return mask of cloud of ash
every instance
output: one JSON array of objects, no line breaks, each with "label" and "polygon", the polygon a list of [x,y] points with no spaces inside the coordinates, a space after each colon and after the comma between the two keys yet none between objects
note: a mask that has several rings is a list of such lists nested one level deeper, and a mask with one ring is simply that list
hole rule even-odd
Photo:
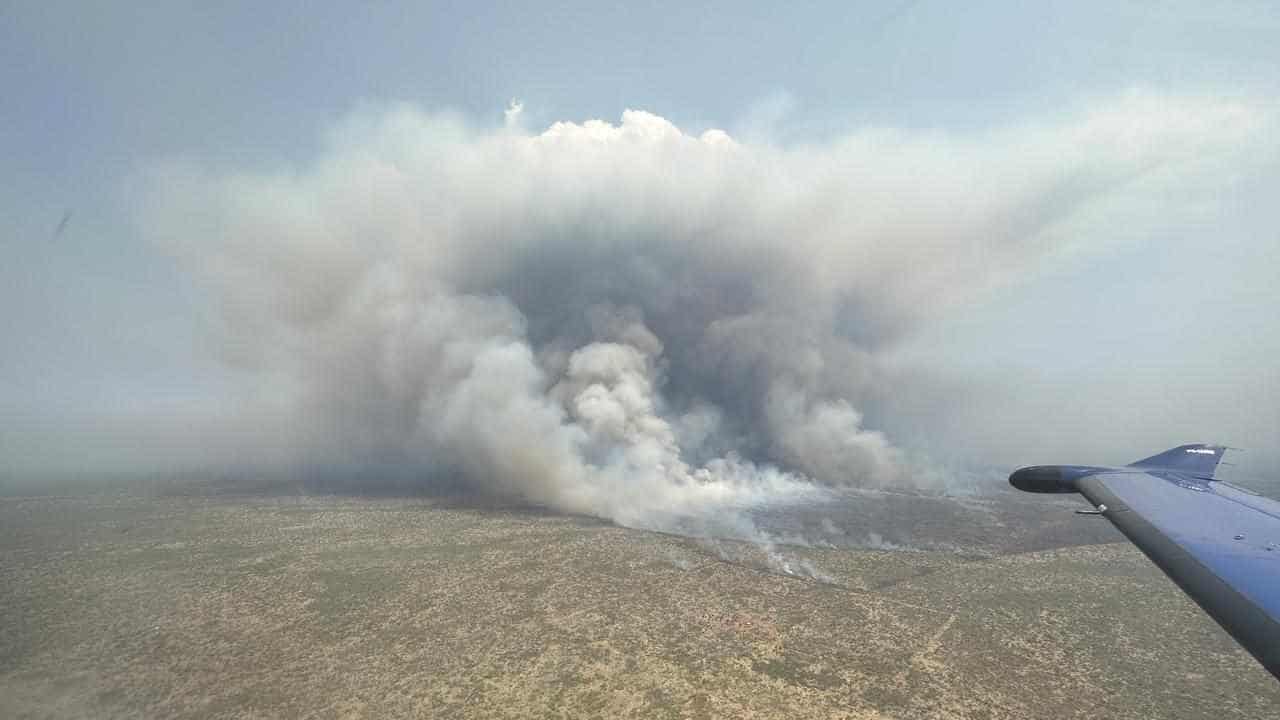
[{"label": "cloud of ash", "polygon": [[1134,95],[1055,124],[1021,125],[969,136],[868,129],[825,143],[787,148],[740,143],[718,129],[690,135],[653,113],[626,111],[619,122],[557,123],[540,133],[523,130],[515,104],[502,128],[476,129],[455,117],[400,107],[358,113],[328,135],[321,155],[308,167],[278,172],[227,172],[175,161],[151,171],[139,221],[148,233],[185,259],[221,302],[222,348],[229,362],[258,373],[264,397],[287,410],[260,442],[313,465],[394,467],[429,481],[460,482],[480,492],[646,527],[703,510],[806,496],[825,486],[908,488],[945,485],[945,478],[866,421],[866,399],[891,394],[900,378],[885,353],[922,324],[1091,240],[1079,230],[1153,202],[1152,194],[1195,173],[1205,159],[1236,151],[1261,121],[1247,105]]}]

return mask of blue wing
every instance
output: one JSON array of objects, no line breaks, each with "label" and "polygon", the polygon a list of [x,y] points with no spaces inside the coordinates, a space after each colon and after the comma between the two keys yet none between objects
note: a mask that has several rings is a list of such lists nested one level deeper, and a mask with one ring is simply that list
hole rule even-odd
[{"label": "blue wing", "polygon": [[1034,492],[1080,492],[1269,671],[1280,680],[1280,503],[1213,479],[1224,447],[1199,444],[1181,446],[1123,468],[1080,466],[1043,466],[1021,469],[1009,477],[1015,487]]}]

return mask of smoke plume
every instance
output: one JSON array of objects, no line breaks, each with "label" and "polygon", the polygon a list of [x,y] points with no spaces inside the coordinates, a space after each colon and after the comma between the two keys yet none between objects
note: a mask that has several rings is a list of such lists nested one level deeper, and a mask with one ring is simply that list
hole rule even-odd
[{"label": "smoke plume", "polygon": [[1143,222],[1143,209],[1172,184],[1192,181],[1202,164],[1235,151],[1259,125],[1257,114],[1242,105],[1133,95],[1051,125],[1024,124],[968,135],[871,129],[808,145],[742,144],[718,129],[690,135],[653,113],[626,111],[619,122],[559,122],[540,132],[525,131],[516,105],[500,128],[474,128],[457,117],[400,107],[359,112],[328,134],[317,160],[303,168],[235,173],[176,160],[153,170],[141,223],[148,232],[187,261],[220,302],[221,348],[229,362],[252,371],[288,413],[263,441],[311,464],[393,467],[429,482],[459,482],[479,492],[648,527],[703,508],[806,495],[821,487],[935,487],[947,478],[867,421],[867,398],[891,396],[902,379],[885,354],[919,327],[1063,254],[1091,248],[1090,229],[1111,222]]}]

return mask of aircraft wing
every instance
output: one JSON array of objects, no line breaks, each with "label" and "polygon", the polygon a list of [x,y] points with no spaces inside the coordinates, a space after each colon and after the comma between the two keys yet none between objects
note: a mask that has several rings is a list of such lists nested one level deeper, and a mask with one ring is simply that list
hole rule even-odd
[{"label": "aircraft wing", "polygon": [[1043,466],[1021,469],[1009,477],[1015,487],[1034,492],[1079,492],[1084,496],[1267,669],[1280,680],[1280,503],[1214,479],[1213,475],[1225,447],[1199,444],[1182,446],[1122,468],[1078,466]]}]

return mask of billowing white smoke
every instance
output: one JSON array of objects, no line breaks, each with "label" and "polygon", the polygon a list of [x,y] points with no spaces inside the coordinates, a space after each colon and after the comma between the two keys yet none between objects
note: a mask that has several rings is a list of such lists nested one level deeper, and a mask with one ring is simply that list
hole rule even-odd
[{"label": "billowing white smoke", "polygon": [[212,172],[179,162],[155,171],[142,225],[189,260],[221,298],[229,358],[263,372],[264,386],[290,388],[291,423],[266,443],[289,443],[308,461],[393,466],[430,478],[459,480],[482,491],[644,526],[703,508],[800,493],[816,485],[886,486],[920,482],[905,454],[863,418],[864,399],[894,380],[881,355],[922,321],[1079,243],[1086,230],[1102,222],[1142,221],[1141,210],[1168,183],[1193,178],[1200,162],[1232,149],[1259,124],[1256,114],[1238,105],[1134,96],[1056,126],[1023,126],[969,137],[871,130],[823,144],[791,148],[742,145],[716,129],[694,137],[653,114],[628,110],[620,122],[557,123],[541,133],[523,131],[514,112],[503,129],[474,130],[453,117],[397,108],[358,115],[334,132],[314,166],[277,174]]}]

